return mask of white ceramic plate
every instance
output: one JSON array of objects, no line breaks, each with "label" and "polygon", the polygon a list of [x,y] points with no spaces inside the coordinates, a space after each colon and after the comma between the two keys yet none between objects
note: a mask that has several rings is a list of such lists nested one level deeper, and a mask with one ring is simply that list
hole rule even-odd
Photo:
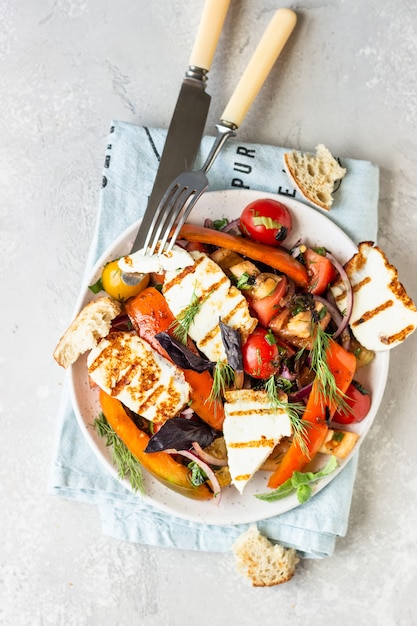
[{"label": "white ceramic plate", "polygon": [[[299,505],[295,495],[273,503],[264,502],[256,498],[254,494],[268,492],[267,485],[268,474],[259,472],[247,486],[242,497],[232,485],[223,490],[220,503],[187,499],[166,487],[144,471],[146,490],[145,502],[174,515],[194,521],[211,524],[233,524],[255,522],[291,510]],[[300,237],[311,246],[325,246],[340,262],[345,262],[358,250],[347,235],[323,214],[297,201],[272,194],[254,191],[238,190],[213,192],[203,195],[189,221],[201,224],[205,218],[218,219],[225,216],[231,219],[238,217],[245,206],[254,199],[265,197],[278,199],[289,207],[293,216],[293,227],[291,235],[285,242],[286,246],[294,244]],[[109,473],[117,479],[117,473],[111,461],[111,453],[91,426],[100,411],[96,390],[90,389],[87,376],[86,357],[79,359],[70,372],[70,384],[72,400],[79,425],[92,449]],[[349,427],[360,435],[359,444],[363,441],[377,413],[385,388],[389,363],[389,352],[379,352],[372,363],[357,378],[372,392],[372,406],[365,420]],[[87,287],[96,282],[100,276],[104,264],[129,252],[138,228],[137,222],[126,230],[109,248],[98,262],[85,284],[77,304],[77,311],[95,297]],[[332,480],[350,459],[340,462],[338,470],[316,484],[314,488],[316,493]],[[129,481],[123,481],[126,488],[130,489]]]}]

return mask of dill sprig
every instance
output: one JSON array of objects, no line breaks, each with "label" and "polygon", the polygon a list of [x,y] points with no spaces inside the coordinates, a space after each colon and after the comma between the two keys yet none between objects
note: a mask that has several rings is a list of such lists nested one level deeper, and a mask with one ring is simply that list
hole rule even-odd
[{"label": "dill sprig", "polygon": [[143,494],[145,491],[141,467],[138,461],[119,437],[110,425],[102,412],[99,417],[95,419],[93,425],[99,436],[106,439],[106,447],[112,447],[112,460],[118,471],[119,478],[123,479],[128,477],[131,485],[134,492],[139,492]]},{"label": "dill sprig", "polygon": [[187,340],[189,329],[195,317],[201,308],[202,302],[194,290],[189,306],[188,305],[180,312],[170,326],[173,330],[174,336],[180,341],[185,344]]},{"label": "dill sprig", "polygon": [[176,338],[183,343],[186,344],[189,331],[191,325],[206,299],[211,295],[211,291],[202,298],[198,296],[194,286],[194,290],[191,297],[191,302],[177,316],[170,326],[173,330],[173,333]]},{"label": "dill sprig", "polygon": [[310,353],[311,357],[311,367],[315,374],[317,399],[321,397],[325,399],[326,404],[331,404],[340,408],[343,411],[350,410],[345,400],[345,395],[338,387],[334,376],[328,365],[326,353],[328,349],[331,336],[323,330],[319,323],[316,323],[313,333],[313,346]]},{"label": "dill sprig", "polygon": [[299,403],[290,403],[281,399],[278,388],[276,384],[275,378],[272,374],[265,383],[265,389],[271,407],[274,411],[281,410],[285,411],[289,417],[293,429],[294,437],[298,444],[303,454],[308,454],[307,442],[308,440],[308,429],[311,425],[300,417],[301,416],[305,408],[303,404]]},{"label": "dill sprig", "polygon": [[213,382],[211,391],[208,400],[210,402],[214,402],[220,399],[229,388],[233,385],[235,378],[235,370],[227,363],[223,361],[217,361],[213,371]]}]

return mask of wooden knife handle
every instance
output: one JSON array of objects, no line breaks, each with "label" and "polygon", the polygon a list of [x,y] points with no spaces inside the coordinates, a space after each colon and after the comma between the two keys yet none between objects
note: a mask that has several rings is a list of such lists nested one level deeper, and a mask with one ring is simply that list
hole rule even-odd
[{"label": "wooden knife handle", "polygon": [[297,18],[293,10],[282,8],[275,13],[229,101],[220,120],[228,125],[240,126],[255,98],[287,41],[295,26]]},{"label": "wooden knife handle", "polygon": [[209,70],[211,66],[215,51],[231,0],[206,0],[189,63],[189,65]]}]

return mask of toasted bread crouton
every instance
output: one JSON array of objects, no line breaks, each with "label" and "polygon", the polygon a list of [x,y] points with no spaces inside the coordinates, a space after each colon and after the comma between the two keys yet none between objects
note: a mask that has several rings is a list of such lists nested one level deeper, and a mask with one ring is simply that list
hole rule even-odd
[{"label": "toasted bread crouton", "polygon": [[291,181],[305,199],[312,204],[322,209],[327,211],[331,209],[333,202],[333,194],[335,183],[346,175],[346,169],[342,168],[330,152],[323,144],[319,144],[316,149],[316,155],[299,152],[294,150],[284,154],[284,163],[285,169]]},{"label": "toasted bread crouton", "polygon": [[112,320],[118,316],[122,310],[120,303],[108,297],[102,297],[89,303],[80,311],[59,341],[52,355],[59,365],[66,368],[75,363],[79,356],[90,350],[96,346],[100,339],[108,335],[111,327]]},{"label": "toasted bread crouton", "polygon": [[233,547],[238,571],[250,579],[254,587],[266,587],[281,584],[291,579],[295,572],[295,568],[300,559],[297,556],[295,549],[285,547],[279,544],[273,544],[264,536],[259,531],[256,525],[251,525],[236,541]]}]

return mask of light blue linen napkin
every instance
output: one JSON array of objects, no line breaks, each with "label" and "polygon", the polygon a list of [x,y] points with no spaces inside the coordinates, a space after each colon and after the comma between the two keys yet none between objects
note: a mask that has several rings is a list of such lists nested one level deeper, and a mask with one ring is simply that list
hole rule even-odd
[{"label": "light blue linen napkin", "polygon": [[[248,525],[220,526],[192,522],[170,515],[144,503],[108,474],[91,450],[79,428],[65,387],[59,412],[57,439],[49,485],[49,493],[98,506],[104,533],[117,538],[146,545],[217,552],[227,551]],[[112,124],[107,147],[97,223],[87,262],[87,272],[116,237],[143,214],[152,186],[166,134],[166,130],[143,127],[117,121]],[[291,511],[258,523],[259,529],[272,540],[297,549],[301,557],[320,558],[333,554],[337,537],[346,535],[358,457],[357,453],[336,478],[311,500]],[[283,148],[269,145],[251,144],[232,139],[223,149],[209,173],[210,190],[247,188],[282,194],[303,201],[291,187],[283,168]],[[379,169],[370,162],[341,158],[342,165],[347,168],[347,173],[335,195],[335,202],[328,217],[338,224],[356,243],[363,240],[376,241],[378,216]],[[196,165],[202,163],[211,145],[212,137],[204,137]]]}]

